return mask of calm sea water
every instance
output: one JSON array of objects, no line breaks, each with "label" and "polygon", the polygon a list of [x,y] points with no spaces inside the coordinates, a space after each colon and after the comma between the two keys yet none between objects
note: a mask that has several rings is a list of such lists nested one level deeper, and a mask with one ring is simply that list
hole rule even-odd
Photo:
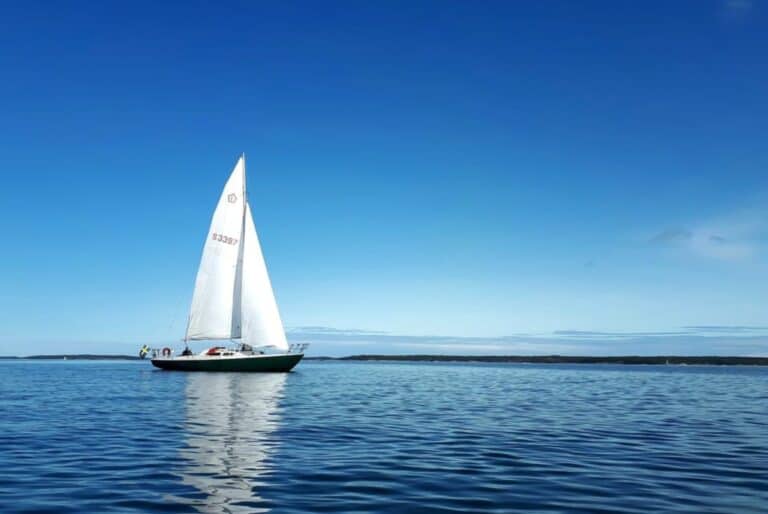
[{"label": "calm sea water", "polygon": [[304,362],[291,374],[190,374],[156,371],[146,362],[0,362],[0,512],[355,512],[359,513],[562,512],[679,512],[768,513],[768,369],[742,367],[436,364]]}]

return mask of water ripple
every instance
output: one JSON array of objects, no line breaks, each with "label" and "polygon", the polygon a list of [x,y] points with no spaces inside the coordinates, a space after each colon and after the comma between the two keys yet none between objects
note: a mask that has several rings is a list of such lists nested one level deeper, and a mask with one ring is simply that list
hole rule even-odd
[{"label": "water ripple", "polygon": [[432,513],[571,512],[689,512],[758,513],[768,504],[768,370],[755,368],[511,365],[306,362],[292,374],[189,374],[152,371],[141,363],[81,362],[0,362],[0,504],[3,512],[286,512]]}]

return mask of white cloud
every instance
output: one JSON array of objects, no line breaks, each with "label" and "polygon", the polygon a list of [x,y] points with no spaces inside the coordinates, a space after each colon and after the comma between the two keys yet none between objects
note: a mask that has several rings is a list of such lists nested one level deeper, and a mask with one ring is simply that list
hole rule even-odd
[{"label": "white cloud", "polygon": [[765,244],[768,233],[768,210],[762,209],[751,209],[740,211],[731,215],[699,223],[689,227],[676,227],[663,229],[649,239],[652,244],[680,249],[696,256],[726,261],[741,261],[750,259],[756,256]]},{"label": "white cloud", "polygon": [[360,346],[366,346],[363,353],[380,354],[522,355],[736,355],[757,354],[768,351],[768,326],[724,325],[707,325],[703,326],[691,326],[663,332],[638,331],[616,332],[564,330],[536,335],[514,335],[491,337],[465,337],[441,335],[430,336],[382,333],[360,334],[356,329],[348,332],[343,329],[320,327],[314,333],[308,330],[298,333],[288,332],[290,342],[311,342],[311,353],[318,355],[347,355],[363,352]]},{"label": "white cloud", "polygon": [[743,13],[751,10],[753,6],[752,0],[726,0],[725,6],[728,11],[739,13]]},{"label": "white cloud", "polygon": [[753,7],[753,0],[725,0],[722,5],[722,15],[725,21],[732,22],[737,22],[744,21],[749,17]]}]

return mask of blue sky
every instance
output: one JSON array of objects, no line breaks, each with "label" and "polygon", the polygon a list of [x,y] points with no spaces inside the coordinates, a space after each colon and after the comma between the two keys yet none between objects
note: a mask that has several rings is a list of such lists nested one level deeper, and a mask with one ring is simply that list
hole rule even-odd
[{"label": "blue sky", "polygon": [[67,352],[132,353],[142,344],[164,344],[181,338],[203,240],[217,196],[238,154],[248,154],[249,196],[289,339],[313,342],[312,353],[327,355],[358,353],[768,354],[768,99],[768,5],[756,0],[678,2],[334,2],[115,4],[22,2],[0,6],[0,215],[5,235],[0,256],[0,354]]}]

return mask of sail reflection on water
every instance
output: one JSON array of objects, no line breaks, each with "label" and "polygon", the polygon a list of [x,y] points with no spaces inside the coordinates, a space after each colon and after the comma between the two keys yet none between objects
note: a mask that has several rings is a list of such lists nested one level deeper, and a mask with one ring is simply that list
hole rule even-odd
[{"label": "sail reflection on water", "polygon": [[202,373],[188,375],[186,390],[186,442],[180,451],[182,483],[193,487],[203,494],[176,500],[190,505],[202,513],[267,512],[258,492],[269,469],[269,458],[279,445],[274,435],[280,421],[279,403],[287,375],[278,373],[255,374]]}]

